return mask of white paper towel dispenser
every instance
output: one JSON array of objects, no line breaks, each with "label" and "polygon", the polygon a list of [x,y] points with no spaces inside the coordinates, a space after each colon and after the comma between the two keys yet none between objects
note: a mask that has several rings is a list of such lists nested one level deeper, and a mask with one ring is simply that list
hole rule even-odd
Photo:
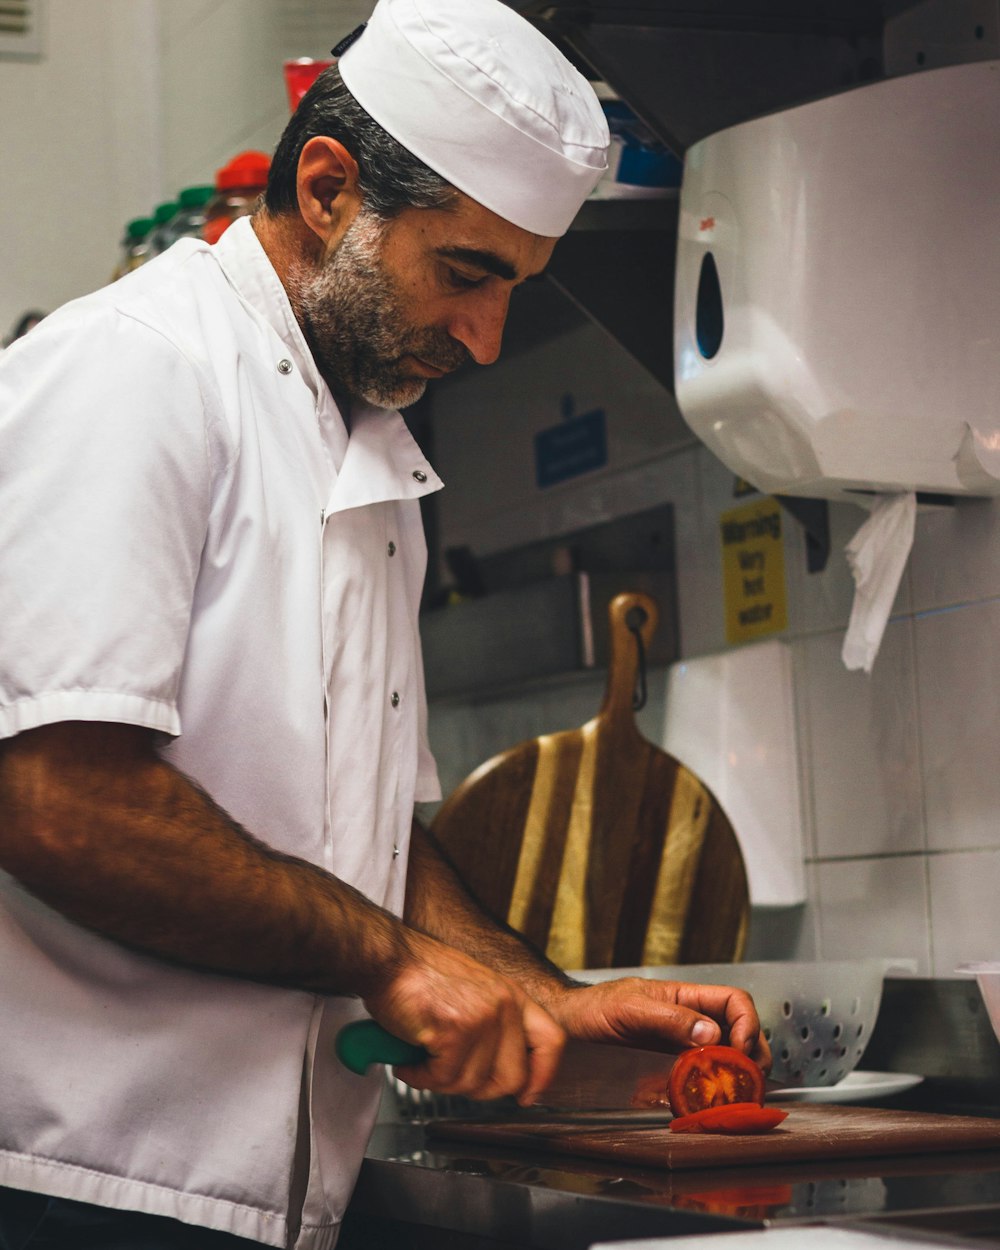
[{"label": "white paper towel dispenser", "polygon": [[985,60],[881,81],[729,128],[694,145],[687,151],[681,198],[675,297],[675,377],[677,402],[688,424],[727,466],[765,492],[860,500],[857,492],[999,493],[1000,484],[1000,62]]}]

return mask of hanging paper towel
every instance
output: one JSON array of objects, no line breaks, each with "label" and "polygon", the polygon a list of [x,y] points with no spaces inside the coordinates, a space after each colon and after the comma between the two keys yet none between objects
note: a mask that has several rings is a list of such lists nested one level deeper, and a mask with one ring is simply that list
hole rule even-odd
[{"label": "hanging paper towel", "polygon": [[747,870],[751,904],[759,906],[795,905],[806,900],[798,759],[792,683],[791,658],[787,645],[778,639],[684,661],[669,668],[663,746],[706,783],[725,810],[739,841]]},{"label": "hanging paper towel", "polygon": [[879,497],[869,516],[845,548],[847,559],[855,581],[855,597],[842,649],[842,659],[848,669],[870,672],[879,649],[888,619],[914,539],[916,508],[916,493],[907,492]]}]

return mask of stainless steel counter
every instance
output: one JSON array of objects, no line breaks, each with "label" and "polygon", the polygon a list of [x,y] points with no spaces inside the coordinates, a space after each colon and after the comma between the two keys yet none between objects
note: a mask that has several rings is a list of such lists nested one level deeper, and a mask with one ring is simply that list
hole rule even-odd
[{"label": "stainless steel counter", "polygon": [[376,1130],[350,1212],[353,1234],[344,1245],[386,1250],[459,1250],[479,1246],[502,1250],[582,1250],[600,1242],[799,1224],[873,1222],[891,1228],[939,1230],[960,1234],[972,1245],[1000,1244],[1000,1149],[950,1154],[678,1172],[617,1168],[587,1161],[443,1142],[429,1145],[419,1125],[382,1125]]},{"label": "stainless steel counter", "polygon": [[[438,1141],[431,1145],[419,1124],[384,1124],[377,1129],[361,1173],[342,1250],[583,1250],[602,1242],[820,1224],[854,1225],[956,1236],[967,1246],[1000,1245],[1000,1141],[996,1150],[680,1172],[617,1167],[566,1157]],[[886,1100],[882,1105],[917,1110],[1000,1116],[1000,1051],[973,981],[887,978],[877,1026],[865,1054],[864,1066],[876,1071],[919,1072],[928,1078],[918,1088]]]}]

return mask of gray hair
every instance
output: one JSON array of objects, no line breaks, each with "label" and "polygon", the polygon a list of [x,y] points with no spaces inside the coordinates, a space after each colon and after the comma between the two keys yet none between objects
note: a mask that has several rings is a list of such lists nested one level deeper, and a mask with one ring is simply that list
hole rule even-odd
[{"label": "gray hair", "polygon": [[364,208],[384,221],[393,218],[406,207],[447,208],[456,198],[455,188],[396,141],[362,108],[347,89],[335,64],[321,73],[300,102],[280,138],[271,163],[264,203],[268,211],[275,215],[298,210],[296,182],[298,162],[304,145],[313,137],[325,136],[339,140],[357,161]]}]

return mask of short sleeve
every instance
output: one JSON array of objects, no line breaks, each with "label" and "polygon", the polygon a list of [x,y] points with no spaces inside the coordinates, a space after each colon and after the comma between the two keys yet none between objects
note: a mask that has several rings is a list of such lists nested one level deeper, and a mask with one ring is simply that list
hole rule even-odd
[{"label": "short sleeve", "polygon": [[176,734],[180,731],[176,698],[212,491],[206,400],[195,366],[160,331],[111,306],[79,303],[50,316],[0,359],[0,738],[43,724],[70,719],[122,721]]}]

